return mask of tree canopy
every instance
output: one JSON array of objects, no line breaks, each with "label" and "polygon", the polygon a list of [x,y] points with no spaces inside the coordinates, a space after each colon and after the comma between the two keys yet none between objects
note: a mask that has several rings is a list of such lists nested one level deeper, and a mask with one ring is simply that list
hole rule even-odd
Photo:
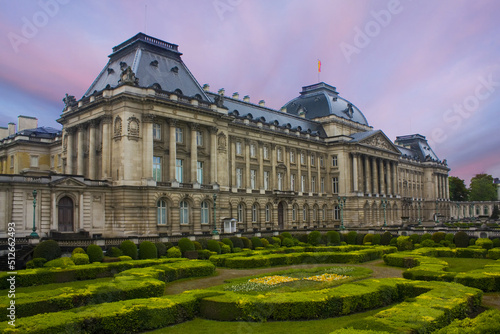
[{"label": "tree canopy", "polygon": [[494,180],[492,176],[487,174],[477,174],[471,179],[470,188],[469,201],[492,201],[497,200],[497,187],[494,183]]},{"label": "tree canopy", "polygon": [[450,200],[455,201],[464,201],[468,200],[469,192],[465,185],[464,180],[461,179],[457,177],[451,176],[449,178],[449,184]]}]

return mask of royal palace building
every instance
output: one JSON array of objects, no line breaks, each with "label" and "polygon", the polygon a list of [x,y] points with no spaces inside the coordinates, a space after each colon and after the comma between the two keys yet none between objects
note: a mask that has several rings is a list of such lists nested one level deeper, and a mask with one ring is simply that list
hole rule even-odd
[{"label": "royal palace building", "polygon": [[322,82],[302,88],[299,96],[286,103],[280,110],[268,108],[263,100],[253,104],[248,96],[240,97],[238,93],[226,94],[223,88],[213,93],[208,85],[201,86],[183,62],[177,46],[140,33],[114,48],[106,65],[80,100],[68,95],[64,99],[65,107],[58,121],[62,126],[60,130],[38,126],[36,118],[20,116],[18,124],[0,130],[0,230],[5,237],[8,222],[15,222],[17,236],[30,235],[34,222],[39,236],[49,236],[53,233],[85,233],[107,237],[195,235],[211,234],[215,227],[222,233],[258,231],[397,225],[450,217],[448,178],[449,169],[445,160],[440,160],[421,134],[398,136],[393,143],[381,130],[374,129],[356,106],[339,95],[335,87]]}]

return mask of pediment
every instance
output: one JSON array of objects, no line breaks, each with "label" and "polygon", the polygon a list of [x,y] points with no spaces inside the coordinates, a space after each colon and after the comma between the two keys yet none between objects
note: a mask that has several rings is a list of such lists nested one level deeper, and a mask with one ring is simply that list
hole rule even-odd
[{"label": "pediment", "polygon": [[86,187],[86,184],[72,177],[66,177],[50,182],[50,185],[54,187],[62,187],[81,188]]},{"label": "pediment", "polygon": [[392,142],[380,131],[364,139],[359,142],[361,144],[388,151],[395,153],[400,154],[400,152]]}]

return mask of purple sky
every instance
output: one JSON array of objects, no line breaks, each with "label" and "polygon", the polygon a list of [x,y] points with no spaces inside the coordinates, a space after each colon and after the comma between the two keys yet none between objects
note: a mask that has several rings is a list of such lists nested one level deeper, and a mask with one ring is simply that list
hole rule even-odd
[{"label": "purple sky", "polygon": [[320,80],[337,87],[339,94],[356,105],[375,129],[382,129],[391,140],[400,135],[419,133],[427,137],[440,159],[447,159],[452,175],[463,178],[467,185],[473,175],[484,172],[500,178],[500,37],[500,1],[492,0],[399,0],[346,1],[334,0],[256,0],[86,1],[62,0],[18,1],[0,0],[0,127],[16,121],[19,114],[38,117],[40,126],[61,127],[56,121],[62,110],[64,93],[81,97],[105,65],[112,48],[140,31],[178,45],[184,61],[201,84],[210,83],[212,92],[224,87],[227,94],[250,95],[252,103],[264,99],[268,107],[279,108],[298,94],[302,86],[318,82],[317,59],[321,59],[322,65]]}]

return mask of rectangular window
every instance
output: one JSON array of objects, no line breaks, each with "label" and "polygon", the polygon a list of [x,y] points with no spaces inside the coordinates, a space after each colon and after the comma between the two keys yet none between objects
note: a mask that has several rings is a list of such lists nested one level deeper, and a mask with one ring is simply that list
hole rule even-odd
[{"label": "rectangular window", "polygon": [[242,153],[242,147],[241,142],[236,142],[236,153],[237,155],[241,155]]},{"label": "rectangular window", "polygon": [[338,165],[338,160],[337,155],[333,155],[332,158],[332,167],[337,167]]},{"label": "rectangular window", "polygon": [[58,154],[57,159],[58,157],[58,161],[57,164],[59,168],[62,164],[62,161],[61,154]]},{"label": "rectangular window", "polygon": [[301,175],[301,190],[299,191],[304,192],[305,192],[306,186],[306,177],[305,175]]},{"label": "rectangular window", "polygon": [[183,129],[181,128],[177,128],[176,127],[175,132],[176,143],[183,143]]},{"label": "rectangular window", "polygon": [[279,148],[277,150],[277,161],[282,161],[282,150],[283,149]]},{"label": "rectangular window", "polygon": [[10,168],[14,168],[14,155],[11,155],[10,158]]},{"label": "rectangular window", "polygon": [[179,182],[182,183],[183,181],[183,160],[181,159],[176,159],[176,160],[175,179]]},{"label": "rectangular window", "polygon": [[296,178],[295,174],[291,174],[290,177],[290,187],[292,191],[295,191],[295,178]]},{"label": "rectangular window", "polygon": [[255,157],[256,155],[255,145],[253,144],[251,144],[250,147],[250,155],[251,157]]},{"label": "rectangular window", "polygon": [[269,159],[269,151],[267,146],[264,146],[263,149],[263,158],[265,159]]},{"label": "rectangular window", "polygon": [[270,172],[268,171],[264,171],[264,188],[265,190],[269,190],[270,174]]},{"label": "rectangular window", "polygon": [[157,123],[153,123],[153,139],[156,140],[161,140],[161,125]]},{"label": "rectangular window", "polygon": [[278,173],[277,176],[278,186],[278,190],[283,190],[283,173]]},{"label": "rectangular window", "polygon": [[339,184],[338,186],[338,177],[333,177],[332,180],[332,193],[337,194],[339,189],[338,188]]},{"label": "rectangular window", "polygon": [[39,167],[39,157],[35,155],[31,155],[30,158],[30,167],[37,168]]},{"label": "rectangular window", "polygon": [[242,188],[242,176],[243,172],[241,168],[237,168],[236,171],[236,187],[238,188]]},{"label": "rectangular window", "polygon": [[53,168],[55,167],[55,156],[53,155],[51,155],[50,160],[50,167]]},{"label": "rectangular window", "polygon": [[312,176],[311,181],[311,192],[316,192],[316,176]]},{"label": "rectangular window", "polygon": [[208,205],[206,201],[205,201],[201,203],[201,224],[209,224],[209,210]]},{"label": "rectangular window", "polygon": [[197,181],[199,184],[203,184],[203,162],[199,161],[197,163]]},{"label": "rectangular window", "polygon": [[324,161],[323,156],[320,156],[320,167],[324,167]]},{"label": "rectangular window", "polygon": [[201,131],[197,131],[196,134],[196,142],[198,147],[204,146],[203,145],[203,133]]},{"label": "rectangular window", "polygon": [[311,155],[310,160],[311,158],[311,166],[315,166],[315,155]]},{"label": "rectangular window", "polygon": [[161,181],[161,157],[155,156],[153,158],[153,179],[158,182]]},{"label": "rectangular window", "polygon": [[305,163],[305,157],[304,153],[300,153],[300,162],[303,166]]},{"label": "rectangular window", "polygon": [[250,173],[250,183],[251,189],[256,189],[256,170],[251,170]]},{"label": "rectangular window", "polygon": [[320,182],[320,192],[323,193],[325,192],[325,178],[323,177],[321,177]]}]

